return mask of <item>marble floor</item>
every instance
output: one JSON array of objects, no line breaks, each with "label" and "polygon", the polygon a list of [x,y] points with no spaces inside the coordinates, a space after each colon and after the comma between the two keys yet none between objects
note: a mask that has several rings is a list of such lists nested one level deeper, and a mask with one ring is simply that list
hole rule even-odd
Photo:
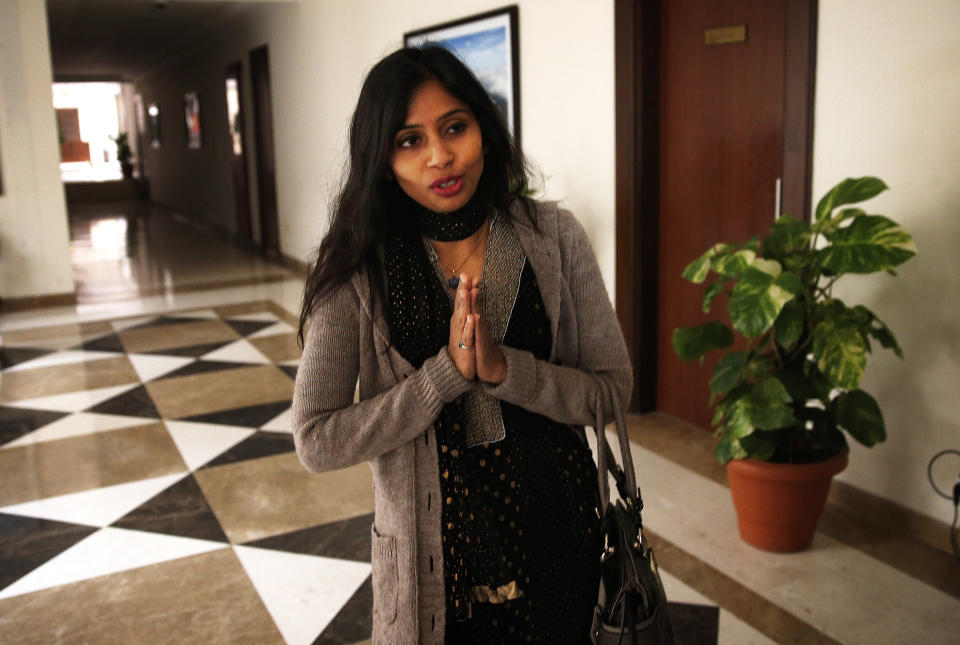
[{"label": "marble floor", "polygon": [[78,302],[82,304],[100,303],[188,290],[219,288],[236,285],[283,280],[291,276],[289,271],[204,230],[167,208],[143,202],[117,202],[108,204],[74,205],[70,207],[70,249]]},{"label": "marble floor", "polygon": [[[217,267],[211,283],[230,274],[230,285],[197,290],[189,279],[160,293],[84,302],[75,306],[0,315],[0,643],[363,643],[370,639],[369,529],[373,505],[370,472],[365,464],[320,476],[304,471],[294,455],[289,424],[290,396],[299,358],[294,331],[302,281],[284,276],[265,282],[253,256]],[[864,530],[829,510],[810,550],[794,555],[769,555],[741,543],[722,471],[708,459],[710,435],[656,413],[627,420],[645,502],[645,518],[661,567],[680,643],[960,643],[960,567],[950,555],[914,545],[877,528],[884,549],[863,537]]]}]

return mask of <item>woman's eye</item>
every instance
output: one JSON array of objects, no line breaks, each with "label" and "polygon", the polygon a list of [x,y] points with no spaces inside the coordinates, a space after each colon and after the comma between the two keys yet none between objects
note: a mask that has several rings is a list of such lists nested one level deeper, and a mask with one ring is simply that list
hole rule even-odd
[{"label": "woman's eye", "polygon": [[458,134],[466,129],[466,124],[461,122],[455,122],[446,129],[449,134]]},{"label": "woman's eye", "polygon": [[409,135],[401,138],[397,141],[397,146],[401,148],[409,148],[415,146],[420,138],[415,135]]}]

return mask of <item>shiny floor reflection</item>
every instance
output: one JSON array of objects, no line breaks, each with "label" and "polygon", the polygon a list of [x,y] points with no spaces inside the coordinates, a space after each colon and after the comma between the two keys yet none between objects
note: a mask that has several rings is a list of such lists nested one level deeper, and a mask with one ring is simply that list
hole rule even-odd
[{"label": "shiny floor reflection", "polygon": [[78,303],[106,302],[174,292],[179,290],[220,287],[286,279],[292,275],[289,271],[233,244],[219,236],[199,229],[163,207],[142,202],[124,202],[115,204],[75,207],[70,208],[70,247]]}]

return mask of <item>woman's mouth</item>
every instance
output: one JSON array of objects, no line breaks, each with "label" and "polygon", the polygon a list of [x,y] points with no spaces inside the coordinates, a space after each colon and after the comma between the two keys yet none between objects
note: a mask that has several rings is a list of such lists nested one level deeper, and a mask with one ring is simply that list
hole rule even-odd
[{"label": "woman's mouth", "polygon": [[431,184],[430,188],[437,194],[443,196],[450,196],[458,194],[462,188],[463,182],[463,176],[452,176],[439,179]]}]

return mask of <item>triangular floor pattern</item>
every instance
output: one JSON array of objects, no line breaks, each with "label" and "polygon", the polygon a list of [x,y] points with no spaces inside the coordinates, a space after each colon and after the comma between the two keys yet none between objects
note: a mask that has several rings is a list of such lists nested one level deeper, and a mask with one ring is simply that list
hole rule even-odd
[{"label": "triangular floor pattern", "polygon": [[115,527],[187,537],[210,541],[229,542],[221,526],[193,476],[188,475],[132,511],[112,524]]},{"label": "triangular floor pattern", "polygon": [[94,577],[175,559],[226,547],[224,543],[150,533],[117,528],[104,528],[62,552],[1,591],[0,599],[66,584]]}]

